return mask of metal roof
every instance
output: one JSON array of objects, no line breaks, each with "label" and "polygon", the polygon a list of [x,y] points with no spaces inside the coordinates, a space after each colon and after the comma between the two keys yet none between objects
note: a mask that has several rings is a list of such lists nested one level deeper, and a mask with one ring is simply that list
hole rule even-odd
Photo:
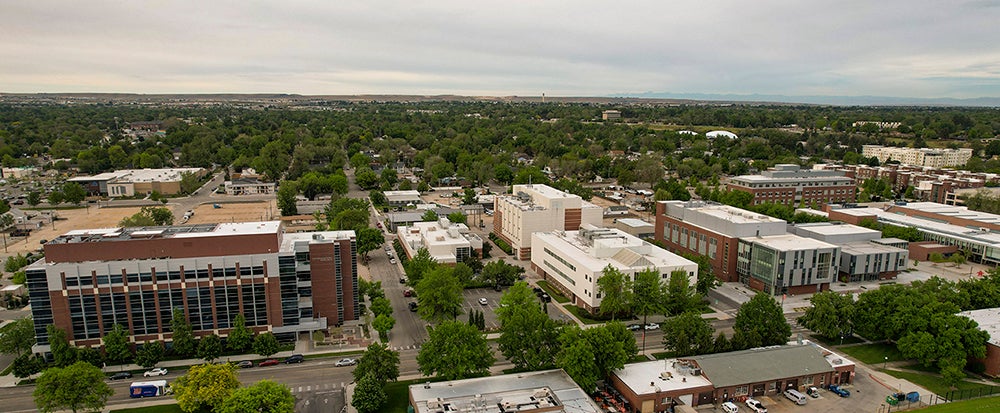
[{"label": "metal roof", "polygon": [[798,346],[778,346],[753,349],[735,352],[706,355],[692,357],[712,384],[717,388],[796,377],[835,371],[826,359],[821,348],[811,345],[800,345]]}]

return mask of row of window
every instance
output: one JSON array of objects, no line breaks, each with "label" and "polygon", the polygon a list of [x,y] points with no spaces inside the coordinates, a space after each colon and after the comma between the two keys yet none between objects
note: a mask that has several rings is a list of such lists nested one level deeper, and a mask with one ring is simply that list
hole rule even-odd
[{"label": "row of window", "polygon": [[178,270],[172,271],[162,271],[133,273],[100,274],[96,275],[66,276],[65,287],[85,287],[97,285],[123,285],[123,280],[131,284],[160,282],[189,280],[218,279],[233,278],[238,275],[242,277],[257,277],[265,275],[264,266],[237,267],[188,270],[182,272]]}]

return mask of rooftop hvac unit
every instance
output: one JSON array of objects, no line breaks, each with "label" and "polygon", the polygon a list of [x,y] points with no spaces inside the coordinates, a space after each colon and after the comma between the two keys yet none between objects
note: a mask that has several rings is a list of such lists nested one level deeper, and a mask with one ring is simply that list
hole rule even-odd
[{"label": "rooftop hvac unit", "polygon": [[695,368],[691,369],[691,374],[694,376],[700,376],[702,371],[701,370],[700,368]]},{"label": "rooftop hvac unit", "polygon": [[442,399],[440,398],[435,398],[427,401],[427,405],[429,409],[437,410],[442,408]]},{"label": "rooftop hvac unit", "polygon": [[533,397],[537,399],[546,398],[550,396],[550,392],[548,388],[538,388],[540,389],[535,389],[533,392]]}]

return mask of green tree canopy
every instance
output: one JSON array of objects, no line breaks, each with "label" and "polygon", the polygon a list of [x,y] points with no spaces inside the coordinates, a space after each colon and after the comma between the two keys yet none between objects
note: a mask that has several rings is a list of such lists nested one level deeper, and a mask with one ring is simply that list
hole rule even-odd
[{"label": "green tree canopy", "polygon": [[193,355],[195,353],[197,344],[194,337],[192,327],[185,315],[183,308],[173,308],[171,323],[172,339],[172,351],[176,354],[184,357]]},{"label": "green tree canopy", "polygon": [[408,281],[411,286],[416,286],[421,280],[426,273],[438,267],[438,263],[432,258],[429,252],[426,248],[419,248],[416,255],[415,255],[404,263],[404,268]]},{"label": "green tree canopy", "polygon": [[15,355],[20,355],[26,352],[30,352],[31,348],[35,343],[34,323],[32,318],[22,318],[9,323],[0,330],[0,353]]},{"label": "green tree canopy", "polygon": [[216,406],[221,406],[240,386],[234,365],[227,363],[219,364],[204,364],[192,366],[185,375],[178,377],[171,385],[181,410],[188,412],[194,412],[203,409],[213,410]]},{"label": "green tree canopy", "polygon": [[389,332],[395,325],[396,321],[391,315],[387,314],[378,314],[372,324],[372,327],[378,332],[380,337],[382,341],[388,341],[388,336]]},{"label": "green tree canopy", "polygon": [[428,341],[424,343],[417,357],[420,372],[428,376],[434,375],[446,380],[455,380],[488,375],[489,371],[495,360],[489,345],[484,335],[475,327],[456,321],[444,321],[431,329]]},{"label": "green tree canopy", "polygon": [[249,386],[236,389],[228,398],[215,408],[215,413],[242,413],[246,412],[267,413],[292,413],[295,409],[295,398],[287,385],[264,379]]},{"label": "green tree canopy", "polygon": [[136,354],[136,363],[140,366],[146,368],[151,368],[156,366],[159,362],[163,360],[165,350],[162,342],[158,341],[149,341],[139,348]]},{"label": "green tree canopy", "polygon": [[256,336],[253,343],[253,352],[264,357],[268,357],[278,352],[279,348],[279,344],[275,336],[269,332],[264,332]]},{"label": "green tree canopy", "polygon": [[252,331],[246,326],[244,314],[239,314],[235,317],[232,328],[229,334],[226,343],[227,347],[231,350],[240,353],[244,353],[252,347],[254,335]]},{"label": "green tree canopy", "polygon": [[132,358],[132,350],[128,340],[128,334],[120,324],[115,323],[111,331],[105,333],[105,335],[102,339],[107,360],[117,364],[122,364],[128,361]]},{"label": "green tree canopy", "polygon": [[102,410],[105,406],[107,401],[114,393],[104,380],[104,374],[100,369],[86,362],[77,362],[63,368],[57,367],[46,369],[36,382],[36,386],[33,394],[36,405],[41,412],[53,412],[63,410],[70,410],[74,412],[83,410],[88,411]]},{"label": "green tree canopy", "polygon": [[530,371],[548,368],[554,365],[554,357],[559,348],[557,324],[543,311],[539,302],[527,283],[518,281],[501,296],[500,307],[496,311],[501,330],[498,346],[502,354],[520,370]]},{"label": "green tree canopy", "polygon": [[66,332],[54,325],[50,324],[47,328],[48,339],[55,366],[60,367],[66,367],[78,361],[77,349],[69,344]]},{"label": "green tree canopy", "polygon": [[451,269],[447,267],[440,266],[428,272],[416,286],[418,304],[418,313],[421,318],[433,323],[440,323],[445,320],[455,320],[461,312],[462,296],[463,287],[454,276]]},{"label": "green tree canopy", "polygon": [[126,227],[157,226],[173,225],[173,214],[168,208],[162,207],[151,207],[147,206],[141,208],[140,212],[136,213],[129,217],[124,218],[119,222],[119,226]]},{"label": "green tree canopy", "polygon": [[211,362],[220,356],[223,350],[220,336],[212,334],[201,338],[198,343],[197,350],[197,356],[207,362]]},{"label": "green tree canopy", "polygon": [[383,232],[379,229],[368,227],[363,227],[357,233],[357,248],[358,254],[362,255],[367,263],[368,257],[368,253],[380,248],[385,242],[385,238]]},{"label": "green tree canopy", "polygon": [[740,307],[735,318],[734,327],[734,342],[740,343],[743,348],[751,348],[786,344],[791,334],[790,327],[784,317],[781,306],[770,295],[763,293],[758,293]]},{"label": "green tree canopy", "polygon": [[375,378],[373,374],[366,374],[358,381],[353,394],[351,405],[360,413],[375,413],[380,412],[388,399],[384,389],[384,385]]},{"label": "green tree canopy", "polygon": [[631,309],[632,295],[632,282],[629,276],[616,268],[609,264],[604,270],[597,280],[597,285],[598,295],[601,299],[599,313],[603,315],[611,315],[613,318],[617,316],[629,313]]},{"label": "green tree canopy", "polygon": [[801,325],[831,340],[849,334],[852,330],[854,303],[852,296],[831,291],[824,291],[814,294],[810,299],[811,305],[798,320]]},{"label": "green tree canopy", "polygon": [[399,375],[399,366],[400,362],[399,353],[388,348],[387,344],[383,343],[372,343],[367,347],[365,352],[359,360],[357,365],[353,371],[354,381],[358,382],[367,375],[372,375],[377,382],[384,384],[398,379]]},{"label": "green tree canopy", "polygon": [[73,182],[65,182],[62,187],[62,193],[64,201],[78,206],[86,197],[87,193],[85,189],[79,183]]},{"label": "green tree canopy", "polygon": [[686,312],[666,320],[663,324],[663,343],[666,349],[671,350],[673,356],[678,357],[709,353],[713,352],[713,336],[714,330],[709,322],[701,317],[697,312]]}]

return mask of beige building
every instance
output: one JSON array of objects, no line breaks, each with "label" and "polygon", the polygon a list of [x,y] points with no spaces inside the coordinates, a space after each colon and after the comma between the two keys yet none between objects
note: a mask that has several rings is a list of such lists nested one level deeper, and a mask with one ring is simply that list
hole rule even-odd
[{"label": "beige building", "polygon": [[149,169],[119,170],[91,176],[82,176],[71,178],[67,181],[76,182],[84,186],[89,193],[96,195],[106,195],[112,197],[130,197],[139,194],[149,194],[155,191],[165,195],[173,195],[181,192],[181,181],[185,173],[191,173],[202,176],[208,172],[202,168],[165,168],[161,169]]},{"label": "beige building", "polygon": [[447,218],[440,218],[435,222],[416,222],[409,226],[399,226],[396,232],[407,256],[411,258],[416,255],[420,248],[425,248],[436,262],[446,264],[453,264],[465,260],[474,251],[481,256],[483,241],[479,236],[470,232],[468,227],[464,224],[450,222]]},{"label": "beige building", "polygon": [[520,260],[528,260],[531,256],[531,234],[535,232],[545,232],[558,230],[569,231],[577,230],[586,224],[598,226],[602,223],[603,209],[575,195],[544,185],[513,185],[512,195],[498,196],[495,201],[493,228],[493,233],[511,245],[514,250],[514,256]]},{"label": "beige building", "polygon": [[878,145],[862,145],[862,155],[869,158],[877,157],[881,163],[890,159],[905,164],[938,168],[965,165],[972,156],[972,148],[948,149],[912,148],[888,147]]}]

